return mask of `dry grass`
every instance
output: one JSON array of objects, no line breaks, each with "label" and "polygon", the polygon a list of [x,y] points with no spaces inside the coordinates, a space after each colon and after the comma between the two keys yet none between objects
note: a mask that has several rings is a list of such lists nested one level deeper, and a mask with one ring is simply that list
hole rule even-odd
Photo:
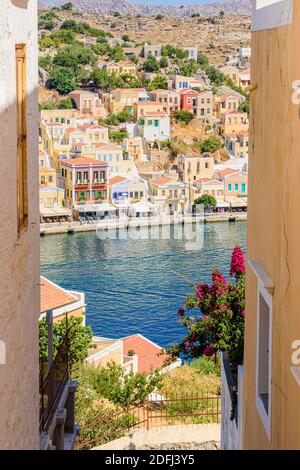
[{"label": "dry grass", "polygon": [[213,374],[202,374],[188,365],[185,365],[176,369],[164,377],[163,382],[160,389],[163,394],[168,397],[182,396],[194,394],[195,395],[209,394],[214,395],[218,393],[220,389],[220,376]]}]

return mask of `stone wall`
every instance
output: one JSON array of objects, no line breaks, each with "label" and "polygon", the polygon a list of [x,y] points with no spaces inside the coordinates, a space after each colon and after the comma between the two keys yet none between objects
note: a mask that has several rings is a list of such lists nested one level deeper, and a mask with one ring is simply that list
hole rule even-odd
[{"label": "stone wall", "polygon": [[[5,345],[5,364],[0,364],[0,449],[37,449],[39,445],[39,394],[38,379],[39,375],[38,354],[38,328],[40,293],[39,282],[39,235],[38,184],[38,107],[37,103],[38,63],[37,40],[37,7],[36,0],[1,0],[0,15],[0,122],[1,174],[0,197],[1,204],[0,237],[0,296],[1,300],[0,313],[0,339]],[[17,121],[16,98],[16,61],[15,44],[26,44],[26,100],[27,146],[28,226],[19,238],[17,234]]]}]

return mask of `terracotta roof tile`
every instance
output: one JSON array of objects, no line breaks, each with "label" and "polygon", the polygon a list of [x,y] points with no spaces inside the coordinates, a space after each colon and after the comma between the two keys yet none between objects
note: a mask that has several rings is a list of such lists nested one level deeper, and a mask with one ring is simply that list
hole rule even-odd
[{"label": "terracotta roof tile", "polygon": [[51,282],[47,279],[41,276],[41,303],[40,312],[41,314],[49,310],[58,308],[78,301],[78,298],[73,295],[66,290],[55,284]]},{"label": "terracotta roof tile", "polygon": [[69,166],[83,166],[98,165],[107,166],[107,163],[105,162],[99,161],[96,159],[85,157],[77,157],[79,158],[70,159],[62,162],[63,165],[66,164]]},{"label": "terracotta roof tile", "polygon": [[128,350],[133,350],[136,354],[138,358],[138,372],[150,373],[156,369],[163,367],[163,365],[167,357],[165,354],[158,356],[158,354],[162,351],[161,347],[139,334],[138,334],[122,338],[124,354],[127,356]]}]

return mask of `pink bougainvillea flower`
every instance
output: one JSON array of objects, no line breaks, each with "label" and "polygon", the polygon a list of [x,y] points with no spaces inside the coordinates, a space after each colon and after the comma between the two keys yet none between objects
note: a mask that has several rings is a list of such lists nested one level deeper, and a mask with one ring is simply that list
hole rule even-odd
[{"label": "pink bougainvillea flower", "polygon": [[209,285],[204,283],[202,283],[197,286],[197,296],[200,300],[206,297],[206,295],[210,294],[211,293],[211,289]]},{"label": "pink bougainvillea flower", "polygon": [[245,273],[245,267],[244,256],[240,246],[237,245],[234,249],[232,254],[230,270],[230,276],[237,276],[237,277],[242,274]]},{"label": "pink bougainvillea flower", "polygon": [[184,316],[185,314],[185,310],[182,308],[180,308],[177,313],[179,316]]},{"label": "pink bougainvillea flower", "polygon": [[244,319],[245,316],[245,311],[241,311],[240,314]]},{"label": "pink bougainvillea flower", "polygon": [[227,282],[223,275],[216,269],[213,269],[212,274],[212,276],[213,290],[215,294],[220,295],[226,290],[227,286]]},{"label": "pink bougainvillea flower", "polygon": [[212,346],[208,346],[204,351],[204,355],[208,357],[210,357],[214,354],[214,350]]}]

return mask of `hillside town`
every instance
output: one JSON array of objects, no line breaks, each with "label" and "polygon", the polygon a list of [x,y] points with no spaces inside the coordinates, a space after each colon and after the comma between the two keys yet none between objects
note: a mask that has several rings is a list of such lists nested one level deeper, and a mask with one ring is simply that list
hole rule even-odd
[{"label": "hillside town", "polygon": [[[123,214],[132,217],[148,217],[161,214],[170,214],[178,217],[193,213],[195,201],[204,205],[205,212],[219,214],[245,212],[247,208],[248,117],[248,93],[250,85],[250,69],[251,49],[243,46],[220,67],[211,66],[207,57],[198,51],[198,46],[154,44],[146,43],[140,46],[130,43],[130,38],[124,36],[121,42],[110,34],[73,19],[58,20],[58,15],[53,10],[40,13],[39,32],[40,56],[40,132],[39,153],[40,203],[41,223],[74,222],[82,224],[108,219],[117,219]],[[49,21],[51,28],[56,24],[56,31],[49,32]],[[76,68],[77,77],[72,78]]]}]

